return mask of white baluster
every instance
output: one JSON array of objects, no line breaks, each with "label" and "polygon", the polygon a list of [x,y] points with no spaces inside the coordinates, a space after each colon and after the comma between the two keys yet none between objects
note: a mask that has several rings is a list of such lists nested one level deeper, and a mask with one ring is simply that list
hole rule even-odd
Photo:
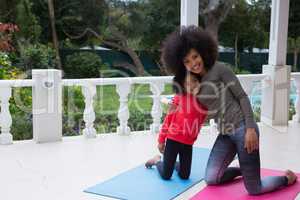
[{"label": "white baluster", "polygon": [[295,115],[293,117],[293,121],[300,122],[300,78],[297,78],[293,81],[295,81],[296,93],[295,111],[296,111]]},{"label": "white baluster", "polygon": [[94,127],[95,114],[93,105],[94,99],[94,97],[96,93],[96,86],[91,84],[87,84],[82,87],[82,91],[84,96],[85,106],[84,112],[83,119],[85,123],[85,127],[83,131],[83,135],[87,138],[95,138],[97,133],[96,134],[96,130]]},{"label": "white baluster", "polygon": [[117,133],[119,134],[126,135],[130,134],[130,127],[128,127],[129,112],[128,107],[128,93],[129,95],[131,84],[126,82],[127,83],[117,84],[116,86],[117,92],[119,96],[120,106],[118,112],[118,119],[120,124],[117,128]]},{"label": "white baluster", "polygon": [[0,139],[0,144],[12,144],[13,140],[13,137],[11,133],[10,132],[12,121],[11,115],[9,109],[9,100],[11,96],[11,88],[9,87],[0,88],[0,106],[1,110],[0,117],[0,126],[1,130]]},{"label": "white baluster", "polygon": [[150,85],[150,89],[153,95],[153,104],[151,112],[151,117],[152,115],[153,122],[150,127],[151,133],[158,133],[160,127],[160,123],[162,115],[162,108],[160,98],[160,96],[164,89],[164,85],[166,85],[162,82],[158,82],[156,83],[151,83]]},{"label": "white baluster", "polygon": [[240,79],[240,82],[244,90],[248,96],[250,98],[252,91],[253,86],[252,82],[254,82],[250,79]]}]

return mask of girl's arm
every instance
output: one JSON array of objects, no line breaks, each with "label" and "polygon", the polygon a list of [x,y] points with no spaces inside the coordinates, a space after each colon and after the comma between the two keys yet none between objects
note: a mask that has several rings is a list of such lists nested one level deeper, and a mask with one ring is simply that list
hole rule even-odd
[{"label": "girl's arm", "polygon": [[165,143],[165,142],[169,127],[172,121],[174,115],[177,110],[178,106],[178,96],[174,96],[173,100],[168,109],[167,114],[164,119],[164,121],[160,130],[159,136],[158,138],[158,142],[161,143]]}]

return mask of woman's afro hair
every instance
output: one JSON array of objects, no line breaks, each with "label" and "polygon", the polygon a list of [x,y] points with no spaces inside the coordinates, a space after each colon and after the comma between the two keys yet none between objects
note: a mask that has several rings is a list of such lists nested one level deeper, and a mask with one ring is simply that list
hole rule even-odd
[{"label": "woman's afro hair", "polygon": [[161,58],[161,61],[166,68],[168,73],[175,74],[173,75],[185,73],[185,66],[183,65],[183,61],[184,57],[188,54],[191,49],[195,49],[201,56],[203,60],[205,69],[208,71],[215,63],[218,55],[218,44],[212,35],[212,34],[206,31],[199,27],[191,25],[193,26],[183,26],[179,28],[175,31],[169,35],[163,43]]}]

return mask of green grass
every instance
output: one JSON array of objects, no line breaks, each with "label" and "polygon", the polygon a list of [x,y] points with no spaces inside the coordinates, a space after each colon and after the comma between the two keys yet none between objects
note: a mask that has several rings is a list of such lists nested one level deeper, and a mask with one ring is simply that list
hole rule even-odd
[{"label": "green grass", "polygon": [[[119,101],[119,96],[117,93],[115,85],[110,85],[108,86],[96,86],[97,93],[94,99],[95,122],[94,120],[95,127],[98,133],[115,132],[119,122],[117,118],[120,104]],[[130,114],[128,122],[129,126],[133,127],[132,130],[141,130],[148,129],[150,124],[152,123],[151,111],[153,103],[151,96],[150,86],[145,84],[133,84],[131,90],[128,96],[128,106]],[[74,86],[72,87],[64,87],[64,115],[66,116],[64,124],[65,135],[75,135],[74,126],[79,126],[80,130],[84,125],[82,117],[85,105],[80,86]],[[165,86],[164,95],[172,94],[172,89],[170,84]],[[163,106],[163,113],[166,113],[167,106]]]},{"label": "green grass", "polygon": [[[100,114],[103,113],[117,113],[120,105],[119,100],[119,96],[116,90],[116,86],[112,85],[107,86],[97,86],[97,91],[96,95],[94,99],[94,108],[95,112]],[[137,109],[142,112],[146,113],[151,111],[153,102],[151,97],[152,93],[150,89],[149,85],[136,84],[132,86],[131,91],[128,96],[128,104],[129,110],[133,109]],[[84,103],[84,99],[81,92],[81,88],[78,86],[71,87],[64,87],[64,96],[65,94],[64,103],[66,111],[83,111],[85,105]],[[162,94],[166,95],[168,94],[172,94],[172,89],[170,84],[167,84],[164,91]]]},{"label": "green grass", "polygon": [[[96,114],[97,113],[107,113],[105,112],[113,113],[117,113],[120,105],[119,102],[119,97],[116,91],[116,86],[98,86],[97,89],[97,95],[95,98],[94,102],[95,102],[94,106]],[[128,96],[128,104],[129,110],[133,109],[137,109],[142,112],[147,113],[151,112],[153,102],[151,97],[152,93],[150,90],[150,86],[148,85],[136,84],[132,86],[130,94]],[[165,90],[163,93],[164,95],[171,94],[172,94],[172,89],[170,84],[165,86]]]}]

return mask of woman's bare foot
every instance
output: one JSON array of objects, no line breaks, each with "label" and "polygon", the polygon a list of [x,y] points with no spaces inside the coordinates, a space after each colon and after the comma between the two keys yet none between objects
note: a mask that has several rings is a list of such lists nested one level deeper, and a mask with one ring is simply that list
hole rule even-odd
[{"label": "woman's bare foot", "polygon": [[161,160],[161,156],[159,155],[154,156],[152,159],[151,159],[146,162],[145,165],[146,168],[150,168],[157,163],[157,162]]},{"label": "woman's bare foot", "polygon": [[297,180],[298,177],[297,177],[295,173],[290,170],[287,170],[285,173],[286,178],[287,176],[288,181],[288,185],[290,185],[294,184]]}]

